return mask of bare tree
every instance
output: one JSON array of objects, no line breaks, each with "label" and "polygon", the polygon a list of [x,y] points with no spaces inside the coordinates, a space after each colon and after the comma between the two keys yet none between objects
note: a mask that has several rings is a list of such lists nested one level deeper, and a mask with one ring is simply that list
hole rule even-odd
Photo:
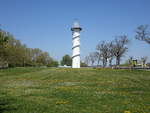
[{"label": "bare tree", "polygon": [[109,50],[109,43],[107,43],[104,41],[100,42],[96,47],[96,51],[97,50],[99,54],[102,59],[103,67],[106,67],[107,63],[107,59],[109,58],[109,52],[108,54]]},{"label": "bare tree", "polygon": [[89,55],[88,57],[87,55],[84,59],[84,61],[88,66],[90,62],[90,60]]},{"label": "bare tree", "polygon": [[89,54],[89,58],[91,62],[92,67],[97,59],[97,57],[95,53],[95,52],[93,52]]},{"label": "bare tree", "polygon": [[136,34],[135,38],[139,40],[145,41],[146,43],[150,44],[150,31],[148,31],[148,25],[139,25],[141,26],[137,27]]},{"label": "bare tree", "polygon": [[113,42],[110,42],[108,45],[108,54],[109,64],[110,68],[112,65],[112,61],[114,56],[113,51]]},{"label": "bare tree", "polygon": [[129,41],[126,35],[122,35],[124,36],[118,36],[114,41],[112,47],[113,45],[113,55],[115,56],[116,60],[116,65],[120,65],[120,62],[121,58],[127,51],[128,50],[127,45],[129,42]]},{"label": "bare tree", "polygon": [[99,52],[94,52],[96,58],[97,64],[98,67],[100,65],[101,55]]}]

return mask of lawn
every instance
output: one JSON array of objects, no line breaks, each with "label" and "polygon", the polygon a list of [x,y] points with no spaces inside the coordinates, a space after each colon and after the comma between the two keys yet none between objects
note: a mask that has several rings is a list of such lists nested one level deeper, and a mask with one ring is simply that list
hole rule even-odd
[{"label": "lawn", "polygon": [[150,113],[150,71],[130,70],[123,70],[101,69],[83,68],[79,69],[63,68],[12,68],[8,69],[0,70],[0,113]]}]

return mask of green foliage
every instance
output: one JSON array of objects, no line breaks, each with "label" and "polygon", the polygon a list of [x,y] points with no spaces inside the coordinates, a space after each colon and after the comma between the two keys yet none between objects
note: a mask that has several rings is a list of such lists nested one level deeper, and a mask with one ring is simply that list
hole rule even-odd
[{"label": "green foliage", "polygon": [[[54,64],[53,60],[54,62],[53,58],[51,58],[47,52],[43,52],[43,51],[37,48],[34,49],[26,47],[27,46],[23,44],[18,40],[16,40],[13,36],[8,33],[4,31],[0,30],[0,68],[5,67],[3,66],[16,67],[35,66],[45,66],[49,65],[56,66],[56,61]],[[53,64],[50,64],[51,63]]]},{"label": "green foliage", "polygon": [[7,56],[6,50],[8,43],[9,38],[11,37],[10,34],[0,29],[0,68],[1,68],[7,67],[6,54]]},{"label": "green foliage", "polygon": [[81,61],[81,65],[80,63],[81,67],[87,67],[88,65],[84,62]]},{"label": "green foliage", "polygon": [[61,65],[65,65],[70,66],[72,65],[72,59],[69,55],[65,55],[62,57],[61,64]]},{"label": "green foliage", "polygon": [[6,32],[0,29],[0,48],[5,45],[6,45],[7,42],[9,38],[9,33]]},{"label": "green foliage", "polygon": [[46,66],[51,67],[58,67],[59,64],[58,61],[53,60]]},{"label": "green foliage", "polygon": [[29,68],[13,68],[2,70],[0,70],[0,112],[7,113],[126,113],[125,111],[129,111],[128,113],[149,113],[150,109],[149,107],[150,97],[150,81],[149,83],[150,75],[150,71],[125,70],[100,69],[84,68],[79,69],[65,68]]}]

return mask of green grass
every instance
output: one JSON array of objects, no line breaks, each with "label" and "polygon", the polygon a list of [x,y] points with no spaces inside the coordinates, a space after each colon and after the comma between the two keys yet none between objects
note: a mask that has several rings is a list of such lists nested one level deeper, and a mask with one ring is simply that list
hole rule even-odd
[{"label": "green grass", "polygon": [[150,113],[150,71],[138,71],[122,70],[100,69],[95,69],[85,68],[81,69],[45,68],[14,68],[8,69],[0,70],[0,113]]}]

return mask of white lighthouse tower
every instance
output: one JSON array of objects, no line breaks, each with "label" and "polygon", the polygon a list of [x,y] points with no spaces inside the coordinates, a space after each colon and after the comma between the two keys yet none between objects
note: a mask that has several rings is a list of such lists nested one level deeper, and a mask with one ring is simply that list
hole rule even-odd
[{"label": "white lighthouse tower", "polygon": [[73,24],[72,29],[71,27],[72,35],[72,68],[80,68],[80,32],[82,29],[77,21],[76,20]]}]

